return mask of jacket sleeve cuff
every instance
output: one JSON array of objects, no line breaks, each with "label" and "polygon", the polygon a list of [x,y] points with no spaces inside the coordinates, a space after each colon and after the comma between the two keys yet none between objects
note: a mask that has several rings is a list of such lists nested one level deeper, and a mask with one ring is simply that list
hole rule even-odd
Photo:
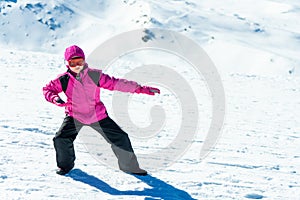
[{"label": "jacket sleeve cuff", "polygon": [[56,103],[58,102],[56,102],[59,97],[59,96],[56,95],[51,98],[51,102],[55,104]]}]

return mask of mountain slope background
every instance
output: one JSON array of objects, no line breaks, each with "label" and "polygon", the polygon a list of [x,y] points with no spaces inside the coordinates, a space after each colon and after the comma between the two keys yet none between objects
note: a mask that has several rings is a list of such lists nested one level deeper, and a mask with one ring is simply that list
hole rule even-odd
[{"label": "mountain slope background", "polygon": [[[299,27],[296,22],[299,17],[298,3],[293,1],[287,1],[263,0],[253,5],[252,1],[244,1],[243,4],[233,0],[222,3],[215,1],[167,1],[163,3],[159,1],[142,1],[128,0],[96,1],[60,1],[56,0],[48,1],[25,1],[0,1],[1,8],[0,13],[1,17],[0,42],[1,46],[8,48],[56,53],[63,53],[66,46],[76,43],[82,46],[89,53],[99,45],[110,37],[132,29],[153,27],[173,30],[181,33],[198,42],[209,54],[222,71],[223,68],[235,71],[245,71],[251,73],[297,73],[299,45]],[[233,69],[233,65],[242,65]]]}]

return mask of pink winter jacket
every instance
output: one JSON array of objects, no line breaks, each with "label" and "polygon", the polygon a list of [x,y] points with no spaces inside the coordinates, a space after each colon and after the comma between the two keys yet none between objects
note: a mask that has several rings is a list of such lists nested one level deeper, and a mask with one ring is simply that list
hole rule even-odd
[{"label": "pink winter jacket", "polygon": [[[73,117],[79,121],[85,124],[90,124],[98,121],[107,117],[106,109],[104,105],[100,99],[100,88],[104,88],[110,90],[116,90],[118,91],[134,93],[136,89],[141,88],[136,82],[123,79],[118,79],[110,76],[106,74],[102,73],[102,70],[94,69],[87,67],[79,73],[80,79],[77,80],[71,73],[70,70],[60,75],[55,79],[51,81],[43,88],[43,92],[46,99],[48,101],[56,104],[55,99],[57,99],[60,92],[64,92],[59,78],[67,74],[68,74],[69,78],[68,84],[65,93],[67,97],[67,101],[65,106],[65,110],[66,114]],[[94,83],[92,79],[87,73],[92,71],[100,73],[99,82],[98,86]]]}]

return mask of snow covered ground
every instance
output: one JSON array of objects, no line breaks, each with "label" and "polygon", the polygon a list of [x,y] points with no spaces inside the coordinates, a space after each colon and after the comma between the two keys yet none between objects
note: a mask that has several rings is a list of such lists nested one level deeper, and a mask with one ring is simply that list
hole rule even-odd
[{"label": "snow covered ground", "polygon": [[[101,1],[90,8],[92,1],[58,1],[1,1],[0,18],[1,25],[0,34],[0,65],[1,69],[0,94],[0,199],[246,199],[300,199],[300,108],[299,27],[296,22],[299,17],[299,1],[285,1],[265,0],[254,2],[249,0],[242,3],[232,0],[224,2],[214,1],[122,1]],[[195,80],[195,74],[187,72],[184,77],[198,91],[197,96],[200,120],[199,130],[190,146],[181,158],[165,169],[159,171],[149,168],[150,176],[140,177],[125,174],[96,160],[85,147],[80,137],[76,141],[76,167],[67,177],[55,175],[56,166],[52,138],[62,122],[64,110],[44,101],[41,88],[49,81],[66,70],[63,64],[63,51],[67,45],[75,43],[83,47],[88,54],[102,42],[108,39],[113,35],[141,27],[152,27],[165,28],[180,32],[198,42],[205,50],[216,65],[223,82],[226,98],[226,117],[222,132],[217,144],[203,161],[199,156],[205,133],[209,125],[210,109],[210,97],[201,80]],[[129,112],[133,122],[140,123],[143,115],[154,103],[177,111],[176,99],[163,97],[163,93],[158,97],[133,96],[133,105],[142,106],[137,110],[131,105]],[[131,137],[136,153],[141,154],[167,144],[175,136],[167,132],[152,137],[150,142],[142,141],[135,137]],[[111,75],[120,76],[124,65],[127,70],[136,62],[129,59],[119,61],[116,68],[107,70]],[[175,114],[166,115],[167,122],[175,125],[166,127],[171,130],[176,129],[178,116]],[[103,100],[111,111],[112,92],[103,91]],[[158,62],[165,60],[158,57]],[[165,87],[162,91],[168,92]]]}]

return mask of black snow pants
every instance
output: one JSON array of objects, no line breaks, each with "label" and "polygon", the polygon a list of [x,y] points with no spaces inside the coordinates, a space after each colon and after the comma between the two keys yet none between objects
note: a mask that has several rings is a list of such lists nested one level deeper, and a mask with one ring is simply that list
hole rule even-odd
[{"label": "black snow pants", "polygon": [[[89,126],[98,132],[104,137],[107,142],[111,144],[111,147],[118,160],[119,168],[124,171],[129,172],[134,172],[140,170],[139,165],[135,154],[134,153],[128,134],[123,131],[110,117],[106,117],[106,118],[94,123],[86,126]],[[85,124],[80,123],[79,121],[70,116],[66,116],[59,130],[56,134],[53,140],[54,142],[54,147],[56,152],[56,156],[57,166],[68,173],[74,166],[75,156],[74,146],[73,143],[80,130]]]}]

